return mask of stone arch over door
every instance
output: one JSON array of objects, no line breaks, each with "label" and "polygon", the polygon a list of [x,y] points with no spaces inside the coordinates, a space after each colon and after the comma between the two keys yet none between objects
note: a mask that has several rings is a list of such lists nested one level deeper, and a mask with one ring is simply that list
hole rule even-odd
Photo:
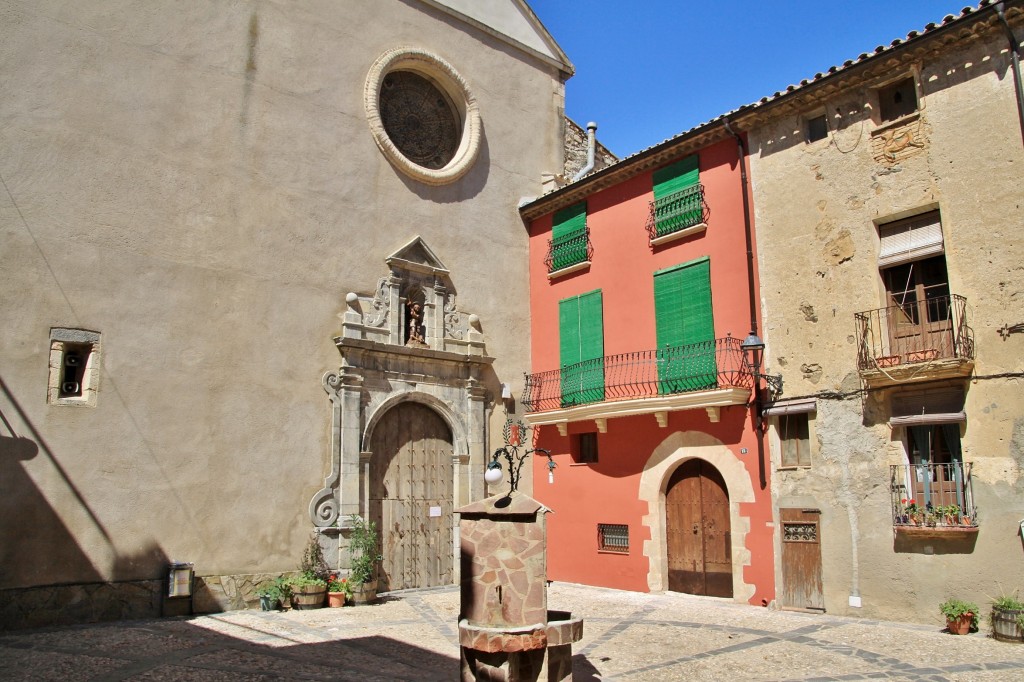
[{"label": "stone arch over door", "polygon": [[668,589],[668,560],[665,522],[666,516],[666,493],[672,475],[684,461],[696,458],[707,462],[720,473],[728,491],[731,538],[733,594],[734,600],[746,602],[753,596],[756,587],[743,581],[744,568],[751,564],[751,555],[746,546],[746,536],[750,529],[749,518],[739,515],[740,504],[754,501],[754,491],[750,476],[743,464],[725,444],[702,431],[673,432],[652,451],[641,475],[639,497],[648,504],[648,513],[640,520],[649,531],[649,539],[644,542],[644,554],[649,559],[648,586],[651,591],[663,591]]},{"label": "stone arch over door", "polygon": [[437,412],[421,402],[406,400],[397,403],[381,414],[368,438],[367,499],[368,516],[380,529],[382,557],[378,589],[382,591],[448,585],[454,581],[454,466],[452,432],[445,420]]}]

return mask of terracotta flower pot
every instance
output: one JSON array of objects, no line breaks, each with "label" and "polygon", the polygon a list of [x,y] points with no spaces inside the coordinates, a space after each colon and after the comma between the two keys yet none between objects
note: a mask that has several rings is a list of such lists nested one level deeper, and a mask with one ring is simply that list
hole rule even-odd
[{"label": "terracotta flower pot", "polygon": [[969,634],[974,615],[971,613],[967,613],[955,618],[947,618],[947,629],[951,634],[964,635]]},{"label": "terracotta flower pot", "polygon": [[327,592],[328,606],[335,608],[344,606],[346,602],[346,596],[345,592]]}]

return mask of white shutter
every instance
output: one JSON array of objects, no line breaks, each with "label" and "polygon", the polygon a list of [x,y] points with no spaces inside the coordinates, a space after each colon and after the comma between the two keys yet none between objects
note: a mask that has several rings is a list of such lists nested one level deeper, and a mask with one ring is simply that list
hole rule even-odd
[{"label": "white shutter", "polygon": [[937,210],[926,214],[880,226],[879,230],[881,242],[879,265],[884,267],[912,261],[943,253],[943,241],[940,215]]}]

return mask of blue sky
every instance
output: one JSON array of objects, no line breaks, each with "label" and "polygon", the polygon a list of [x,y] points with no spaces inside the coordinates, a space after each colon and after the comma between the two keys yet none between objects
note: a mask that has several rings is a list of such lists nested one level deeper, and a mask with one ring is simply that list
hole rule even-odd
[{"label": "blue sky", "polygon": [[977,0],[866,0],[822,3],[805,0],[736,0],[724,3],[683,0],[527,0],[573,63],[577,74],[566,83],[566,113],[581,126],[592,120],[598,122],[598,140],[620,157],[627,156],[745,104],[749,104],[830,67],[922,28],[929,22],[940,23],[947,14],[959,15],[963,6],[977,6]]}]

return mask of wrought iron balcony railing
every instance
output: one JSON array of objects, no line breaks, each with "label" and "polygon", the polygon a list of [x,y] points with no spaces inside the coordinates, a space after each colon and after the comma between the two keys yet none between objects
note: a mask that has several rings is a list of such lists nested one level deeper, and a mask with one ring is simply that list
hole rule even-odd
[{"label": "wrought iron balcony railing", "polygon": [[973,360],[975,351],[973,333],[966,320],[966,299],[958,294],[924,299],[855,314],[859,341],[858,366],[861,371],[934,360],[952,359]]},{"label": "wrought iron balcony railing", "polygon": [[651,240],[671,234],[708,221],[709,209],[704,199],[704,188],[702,184],[698,183],[694,185],[650,202],[650,217],[648,221],[647,228]]},{"label": "wrought iron balcony railing", "polygon": [[607,356],[567,366],[560,369],[527,375],[522,402],[528,412],[539,412],[601,402],[660,396],[730,387],[752,388],[752,372],[740,348],[741,340],[730,337],[700,343]]},{"label": "wrought iron balcony railing", "polygon": [[918,464],[890,465],[891,480],[890,484],[893,525],[899,527],[977,528],[977,512],[974,502],[970,462],[954,462],[940,464]]},{"label": "wrought iron balcony railing", "polygon": [[582,230],[573,232],[550,240],[548,253],[545,259],[545,263],[549,273],[592,260],[593,249],[590,239],[589,226]]}]

